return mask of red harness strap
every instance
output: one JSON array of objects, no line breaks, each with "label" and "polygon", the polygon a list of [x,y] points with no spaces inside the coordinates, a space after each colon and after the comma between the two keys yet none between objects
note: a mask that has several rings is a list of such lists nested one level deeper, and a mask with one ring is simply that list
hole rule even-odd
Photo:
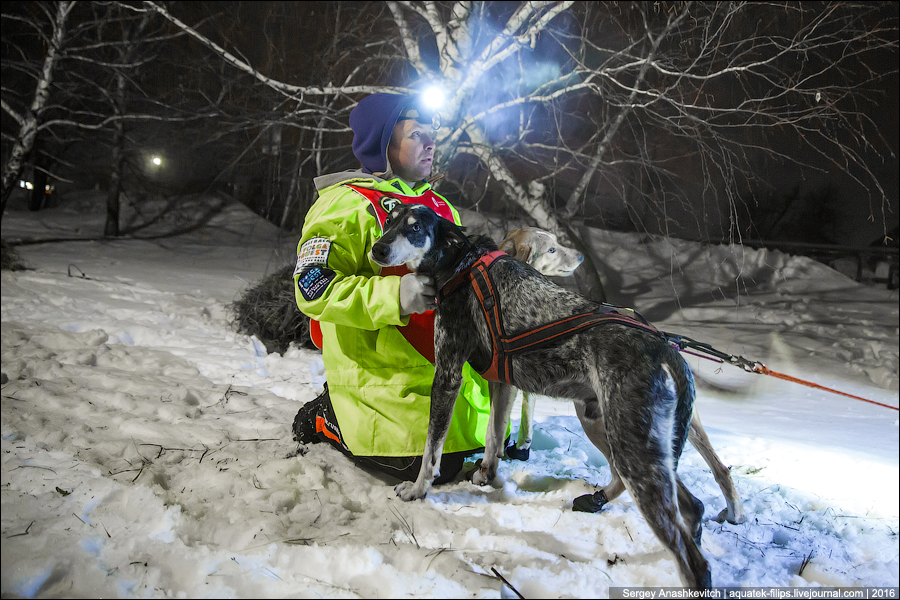
[{"label": "red harness strap", "polygon": [[[399,203],[414,204],[423,204],[430,207],[440,216],[451,221],[455,222],[452,210],[445,200],[429,189],[419,196],[408,196],[392,192],[384,192],[374,189],[345,184],[346,187],[356,192],[368,200],[383,231],[384,222],[389,212]],[[418,314],[411,314],[408,325],[397,327],[407,341],[425,358],[434,364],[434,311]],[[318,321],[310,319],[310,336],[314,344],[321,350],[323,345],[321,329]],[[397,275],[401,276],[410,272],[404,265],[394,267],[386,267],[381,270],[381,276]]]},{"label": "red harness strap", "polygon": [[[660,333],[642,318],[621,314],[616,307],[601,305],[592,311],[572,316],[542,325],[527,332],[512,336],[507,336],[500,314],[500,303],[490,273],[490,267],[495,261],[512,258],[502,252],[493,252],[484,256],[475,263],[465,278],[473,287],[487,321],[491,340],[491,361],[487,366],[471,365],[487,380],[512,384],[513,374],[512,359],[519,354],[539,349],[555,343],[580,331],[603,324],[618,323],[650,331]],[[442,290],[441,298],[446,297],[463,284],[458,276]]]}]

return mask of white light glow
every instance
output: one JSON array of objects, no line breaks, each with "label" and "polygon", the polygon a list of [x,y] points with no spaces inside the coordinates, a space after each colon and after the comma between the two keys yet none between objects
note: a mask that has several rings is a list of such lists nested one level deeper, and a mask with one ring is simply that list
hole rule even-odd
[{"label": "white light glow", "polygon": [[444,102],[444,93],[438,86],[431,86],[426,88],[422,94],[422,100],[425,105],[433,109],[440,108]]},{"label": "white light glow", "polygon": [[156,156],[155,155],[152,159],[152,163],[157,166],[160,166],[162,162],[162,160],[160,157]]}]

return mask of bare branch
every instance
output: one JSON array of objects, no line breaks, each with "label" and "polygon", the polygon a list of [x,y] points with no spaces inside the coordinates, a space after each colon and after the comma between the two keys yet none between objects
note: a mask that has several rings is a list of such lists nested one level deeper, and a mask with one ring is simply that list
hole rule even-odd
[{"label": "bare branch", "polygon": [[651,43],[646,59],[639,62],[639,70],[633,86],[631,86],[629,98],[608,128],[603,140],[599,143],[594,157],[588,165],[582,177],[571,193],[565,205],[565,215],[570,217],[575,214],[578,203],[600,164],[602,159],[619,128],[634,107],[633,103],[639,92],[639,88],[643,83],[650,66],[654,61],[660,45],[675,28],[689,16],[691,3],[686,3],[679,15],[674,18],[670,15],[669,21],[663,31],[655,39],[648,29],[647,36]]},{"label": "bare branch", "polygon": [[302,95],[365,94],[380,92],[397,92],[397,87],[363,85],[338,87],[330,86],[299,86],[287,84],[271,78],[263,74],[243,60],[239,59],[231,53],[198,32],[172,15],[163,6],[146,0],[144,4],[160,14],[191,36],[220,55],[226,62],[252,76],[265,85],[298,101],[302,100]]},{"label": "bare branch", "polygon": [[469,95],[480,80],[483,74],[524,47],[530,46],[536,34],[544,29],[553,18],[571,6],[573,2],[559,2],[523,33],[519,35],[514,35],[535,12],[553,2],[525,2],[509,20],[503,32],[497,34],[493,41],[482,51],[481,56],[470,65],[467,77],[462,83],[457,93],[457,98],[463,98]]},{"label": "bare branch", "polygon": [[397,2],[390,0],[387,4],[392,14],[398,29],[400,38],[406,50],[409,61],[416,70],[421,73],[425,72],[427,68],[421,57],[418,41],[409,28],[408,24]]}]

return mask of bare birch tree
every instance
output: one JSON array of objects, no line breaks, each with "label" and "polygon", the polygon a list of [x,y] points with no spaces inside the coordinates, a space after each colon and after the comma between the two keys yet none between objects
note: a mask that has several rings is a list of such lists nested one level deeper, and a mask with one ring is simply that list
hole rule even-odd
[{"label": "bare birch tree", "polygon": [[44,46],[43,59],[40,63],[23,64],[23,68],[15,75],[30,78],[32,82],[32,93],[30,97],[19,95],[13,100],[11,91],[4,82],[0,101],[3,111],[17,122],[18,127],[3,168],[2,189],[0,193],[0,220],[5,209],[8,199],[22,172],[24,158],[32,149],[45,111],[49,101],[52,81],[65,43],[68,30],[67,21],[75,2],[58,2],[55,6],[34,3],[34,12],[25,11],[15,14],[3,14],[4,21],[14,22],[20,27],[32,30]]},{"label": "bare birch tree", "polygon": [[[149,89],[144,89],[139,72],[154,60],[161,47],[184,34],[179,29],[168,35],[159,29],[170,24],[152,14],[125,10],[119,3],[91,2],[3,3],[4,46],[2,107],[4,112],[3,161],[3,210],[29,159],[36,179],[49,176],[63,181],[64,166],[52,173],[49,165],[66,163],[61,150],[90,147],[92,157],[78,155],[70,158],[79,164],[68,164],[68,170],[81,174],[98,167],[107,186],[107,217],[103,235],[120,235],[120,198],[126,178],[124,172],[136,143],[131,134],[135,123],[169,123],[184,128],[186,123],[215,116],[213,104],[200,93],[171,89],[171,66],[161,86],[159,73]],[[104,163],[103,150],[109,149],[109,161]],[[133,184],[136,178],[132,169],[127,181]],[[97,167],[88,164],[94,158],[100,162]]]}]

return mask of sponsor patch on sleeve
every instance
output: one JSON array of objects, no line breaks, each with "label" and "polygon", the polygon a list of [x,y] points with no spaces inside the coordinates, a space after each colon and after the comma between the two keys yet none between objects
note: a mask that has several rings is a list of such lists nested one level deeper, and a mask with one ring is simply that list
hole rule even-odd
[{"label": "sponsor patch on sleeve", "polygon": [[314,237],[303,243],[300,247],[294,272],[295,276],[308,268],[317,265],[326,265],[331,250],[332,242],[328,238],[318,237]]},{"label": "sponsor patch on sleeve", "polygon": [[302,272],[297,281],[297,285],[299,290],[306,301],[312,301],[317,299],[322,296],[330,283],[337,275],[333,270],[319,266],[314,266]]}]

